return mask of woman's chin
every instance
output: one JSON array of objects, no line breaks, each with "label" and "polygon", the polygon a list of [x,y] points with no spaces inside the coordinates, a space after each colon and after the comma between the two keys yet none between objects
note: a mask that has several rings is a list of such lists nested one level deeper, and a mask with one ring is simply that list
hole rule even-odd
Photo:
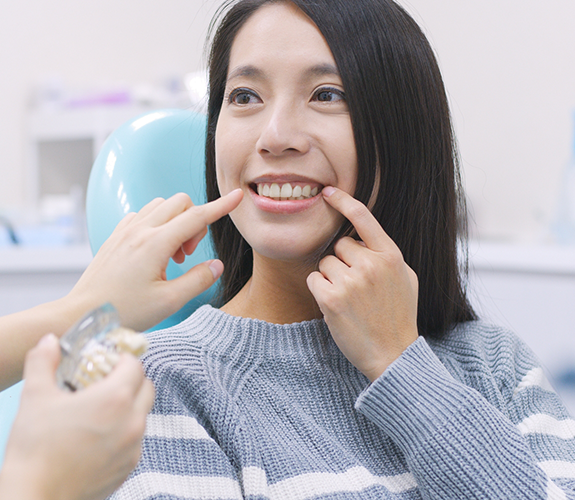
[{"label": "woman's chin", "polygon": [[268,261],[273,261],[293,263],[295,265],[300,264],[306,267],[315,267],[331,241],[334,233],[332,233],[323,238],[319,238],[312,241],[308,238],[286,238],[276,237],[265,239],[265,241],[252,241],[253,245],[248,238],[247,240],[255,253]]},{"label": "woman's chin", "polygon": [[252,247],[255,254],[257,254],[268,261],[289,262],[293,263],[294,265],[301,264],[308,266],[315,262],[322,252],[324,245],[307,248],[294,248],[293,243],[290,249],[289,244],[277,247],[270,245]]}]

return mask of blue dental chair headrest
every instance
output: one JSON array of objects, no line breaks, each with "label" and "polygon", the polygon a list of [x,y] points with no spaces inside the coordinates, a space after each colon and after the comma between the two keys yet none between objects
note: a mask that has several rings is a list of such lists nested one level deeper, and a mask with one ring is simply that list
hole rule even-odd
[{"label": "blue dental chair headrest", "polygon": [[[90,175],[86,197],[86,212],[89,241],[94,255],[127,212],[137,212],[152,199],[159,197],[167,198],[179,192],[186,192],[196,205],[205,203],[205,154],[206,116],[185,110],[168,109],[150,112],[135,118],[122,125],[108,137],[96,159]],[[167,279],[177,278],[197,264],[214,257],[207,235],[182,265],[170,261],[167,270]],[[215,292],[214,286],[191,301],[178,312],[152,329],[166,328],[180,322],[191,314],[196,308],[210,300]]]}]

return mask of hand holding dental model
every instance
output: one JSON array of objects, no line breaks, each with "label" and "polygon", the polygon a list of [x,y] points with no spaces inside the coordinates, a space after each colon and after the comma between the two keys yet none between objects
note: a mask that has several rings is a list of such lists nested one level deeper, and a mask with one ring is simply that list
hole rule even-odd
[{"label": "hand holding dental model", "polygon": [[0,476],[0,499],[65,500],[97,500],[105,498],[120,485],[137,463],[147,415],[153,405],[154,391],[152,383],[144,377],[142,366],[132,355],[123,354],[113,371],[104,379],[74,394],[63,390],[56,385],[56,371],[60,358],[60,348],[55,335],[48,335],[26,356],[25,381],[20,408],[9,439],[4,463]]},{"label": "hand holding dental model", "polygon": [[167,200],[154,199],[137,213],[130,213],[123,219],[101,249],[69,295],[56,301],[38,306],[32,309],[0,318],[0,390],[20,380],[25,355],[47,331],[60,336],[88,311],[109,301],[118,309],[122,325],[138,331],[144,331],[177,311],[190,300],[213,284],[222,272],[223,266],[218,259],[199,264],[177,279],[167,281],[165,271],[171,257],[179,263],[194,250],[207,231],[207,226],[235,208],[243,197],[241,191],[237,190],[210,203],[195,207],[188,196],[180,192]]},{"label": "hand holding dental model", "polygon": [[418,282],[416,274],[404,261],[400,250],[365,206],[343,191],[332,187],[326,187],[323,191],[324,200],[352,223],[362,241],[358,242],[350,237],[343,237],[334,246],[335,255],[329,255],[321,260],[318,271],[311,273],[307,279],[308,287],[316,299],[335,342],[350,362],[372,381],[378,378],[393,361],[418,337],[417,320],[417,304]]}]

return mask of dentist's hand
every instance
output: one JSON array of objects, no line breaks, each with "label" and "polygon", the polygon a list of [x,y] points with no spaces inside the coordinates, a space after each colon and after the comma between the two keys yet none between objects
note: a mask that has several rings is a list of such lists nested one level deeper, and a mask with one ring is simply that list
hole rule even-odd
[{"label": "dentist's hand", "polygon": [[155,199],[136,213],[129,214],[122,220],[109,238],[102,246],[90,265],[67,298],[80,304],[83,311],[88,311],[106,302],[111,302],[119,312],[123,325],[141,331],[146,330],[177,311],[190,300],[210,287],[219,277],[224,269],[220,260],[213,260],[199,264],[177,279],[166,281],[166,268],[171,258],[180,263],[193,252],[200,241],[206,234],[209,225],[235,209],[242,199],[243,193],[238,189],[212,202],[195,207],[188,195],[182,193],[177,194],[167,200]]},{"label": "dentist's hand", "polygon": [[365,206],[345,192],[332,187],[326,187],[323,191],[324,200],[352,223],[362,241],[357,241],[349,237],[342,238],[334,246],[335,255],[328,256],[321,260],[318,271],[311,273],[307,279],[307,283],[319,306],[336,344],[351,363],[372,381],[379,377],[392,362],[418,337],[417,314],[418,281],[415,273],[404,261],[400,250]]},{"label": "dentist's hand", "polygon": [[167,200],[155,199],[138,212],[127,214],[104,244],[71,292],[63,298],[0,318],[0,391],[21,379],[26,352],[34,346],[47,331],[61,336],[87,312],[110,301],[118,310],[123,325],[141,331],[148,329],[177,311],[189,301],[212,285],[223,271],[223,264],[218,259],[199,264],[177,279],[166,281],[166,268],[171,257],[178,263],[192,253],[207,230],[208,225],[232,211],[241,201],[243,194],[240,188],[214,201],[201,206],[194,206],[187,194],[178,194]]},{"label": "dentist's hand", "polygon": [[9,438],[3,467],[0,473],[0,498],[46,500],[99,500],[105,498],[119,487],[136,465],[141,453],[141,442],[145,427],[146,417],[154,402],[154,390],[152,382],[145,378],[141,363],[131,355],[124,355],[108,377],[75,394],[61,390],[56,384],[56,371],[60,358],[60,348],[55,335],[44,336],[39,344],[28,353],[25,366],[25,381],[18,413]]}]

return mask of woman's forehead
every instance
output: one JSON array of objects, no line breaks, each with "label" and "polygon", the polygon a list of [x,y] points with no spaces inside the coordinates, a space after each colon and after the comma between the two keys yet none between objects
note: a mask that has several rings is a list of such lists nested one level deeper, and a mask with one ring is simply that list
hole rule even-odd
[{"label": "woman's forehead", "polygon": [[315,24],[299,9],[290,3],[272,3],[260,7],[246,22],[238,32],[231,47],[229,66],[228,79],[238,75],[258,77],[265,68],[275,63],[293,66],[304,64],[316,73],[337,71],[334,59],[330,49],[325,39]]}]

